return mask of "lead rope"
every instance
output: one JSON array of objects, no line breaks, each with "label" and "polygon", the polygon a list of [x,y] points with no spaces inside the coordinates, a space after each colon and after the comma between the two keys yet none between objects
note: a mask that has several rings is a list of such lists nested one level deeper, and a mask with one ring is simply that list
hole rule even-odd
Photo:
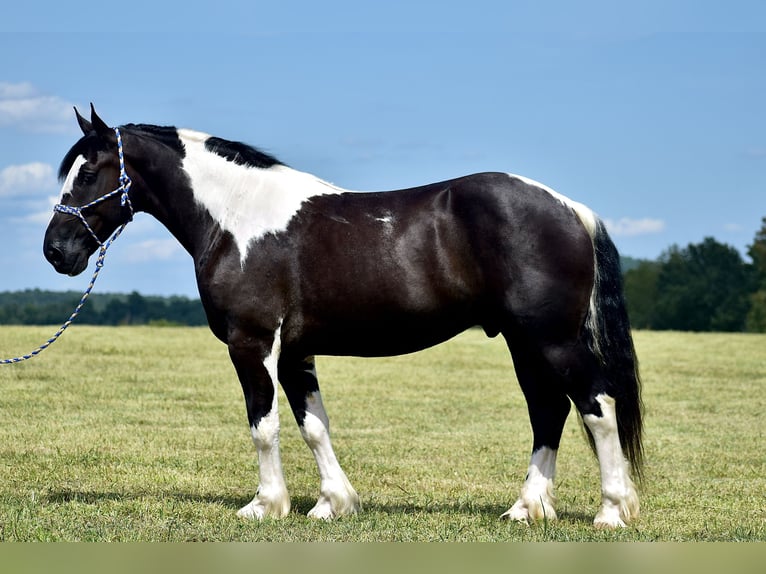
[{"label": "lead rope", "polygon": [[[120,167],[120,187],[84,206],[78,207],[66,206],[59,204],[54,207],[54,211],[76,216],[80,219],[85,227],[100,246],[100,250],[96,263],[96,267],[89,284],[83,294],[80,301],[68,319],[51,338],[30,353],[17,357],[6,359],[0,359],[0,365],[18,363],[36,356],[46,349],[58,339],[77,317],[85,304],[94,286],[100,272],[103,267],[106,253],[108,249],[132,219],[134,211],[128,193],[132,182],[125,170],[121,136],[118,128],[114,128],[117,138]],[[111,237],[105,242],[100,241],[82,214],[82,210],[97,204],[118,193],[121,193],[121,205],[129,207],[131,214],[129,219],[118,227]]]}]

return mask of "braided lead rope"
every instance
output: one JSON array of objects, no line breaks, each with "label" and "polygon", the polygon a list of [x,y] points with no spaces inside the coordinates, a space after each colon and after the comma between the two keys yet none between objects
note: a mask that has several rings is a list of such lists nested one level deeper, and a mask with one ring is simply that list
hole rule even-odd
[{"label": "braided lead rope", "polygon": [[[18,363],[35,357],[57,340],[76,318],[85,304],[94,286],[100,272],[103,267],[106,253],[111,244],[116,240],[133,217],[134,211],[128,193],[132,182],[125,170],[121,136],[118,128],[114,128],[117,136],[118,146],[118,153],[120,161],[120,187],[84,206],[74,207],[59,205],[54,206],[54,211],[77,216],[100,246],[99,255],[96,261],[96,267],[89,284],[75,309],[67,320],[50,339],[28,354],[8,359],[0,359],[0,365]],[[121,205],[130,207],[130,218],[118,227],[110,238],[105,243],[99,240],[83,215],[81,210],[97,204],[117,194],[121,193]]]}]

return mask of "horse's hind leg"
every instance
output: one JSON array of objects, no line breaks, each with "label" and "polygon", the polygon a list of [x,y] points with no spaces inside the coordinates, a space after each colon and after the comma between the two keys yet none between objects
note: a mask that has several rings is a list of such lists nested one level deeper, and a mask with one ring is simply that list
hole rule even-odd
[{"label": "horse's hind leg", "polygon": [[556,519],[554,488],[553,482],[555,476],[556,458],[564,425],[570,409],[570,401],[558,387],[555,380],[547,370],[541,356],[531,349],[517,345],[511,347],[518,380],[526,398],[533,435],[532,453],[528,471],[519,498],[510,509],[503,514],[502,518],[524,522]]},{"label": "horse's hind leg", "polygon": [[318,385],[313,357],[300,361],[282,360],[279,365],[279,378],[300,429],[303,439],[314,455],[320,476],[320,495],[317,503],[308,513],[309,518],[330,519],[340,516],[356,513],[361,507],[359,497],[337,461],[330,439],[328,418],[323,405]]},{"label": "horse's hind leg", "polygon": [[636,488],[630,477],[629,466],[621,446],[615,407],[616,403],[614,398],[603,392],[590,392],[587,400],[576,400],[576,404],[591,435],[600,466],[602,501],[602,505],[594,520],[594,526],[602,528],[623,527],[633,519],[637,518],[639,513],[639,502]]},{"label": "horse's hind leg", "polygon": [[608,528],[623,527],[638,515],[639,506],[636,488],[630,477],[628,461],[621,446],[614,398],[606,391],[610,386],[597,359],[587,345],[580,341],[573,343],[550,344],[543,347],[543,355],[560,382],[561,387],[573,401],[593,439],[593,445],[599,462],[601,479],[602,505],[594,520],[594,526]]}]

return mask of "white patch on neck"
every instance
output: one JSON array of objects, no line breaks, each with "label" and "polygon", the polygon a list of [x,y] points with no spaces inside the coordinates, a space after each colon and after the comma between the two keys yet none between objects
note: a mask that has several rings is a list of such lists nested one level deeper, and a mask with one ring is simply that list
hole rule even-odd
[{"label": "white patch on neck", "polygon": [[250,245],[255,241],[269,234],[284,231],[304,202],[319,195],[344,193],[343,189],[336,187],[312,175],[280,165],[265,169],[236,164],[213,152],[206,150],[204,143],[209,135],[181,128],[178,132],[186,151],[182,167],[189,175],[195,200],[203,206],[222,229],[231,233],[238,247],[241,264],[245,263]]},{"label": "white patch on neck", "polygon": [[509,173],[508,175],[525,183],[532,186],[537,187],[547,192],[563,204],[573,210],[592,238],[594,237],[597,225],[597,221],[596,216],[592,210],[583,204],[575,201],[557,192],[541,183],[526,177]]}]

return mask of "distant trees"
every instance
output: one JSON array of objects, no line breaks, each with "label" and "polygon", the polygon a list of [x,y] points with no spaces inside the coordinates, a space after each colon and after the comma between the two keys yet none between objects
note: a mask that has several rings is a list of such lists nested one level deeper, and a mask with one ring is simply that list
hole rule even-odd
[{"label": "distant trees", "polygon": [[[191,326],[208,324],[200,300],[176,296],[170,297],[144,296],[136,292],[128,294],[96,294],[92,295],[78,318],[78,323],[101,325],[132,325],[155,324],[187,325]],[[82,294],[73,292],[54,292],[35,289],[25,291],[0,293],[0,324],[31,324],[40,325],[61,324],[67,319],[79,301]]]},{"label": "distant trees", "polygon": [[766,332],[766,216],[762,220],[762,226],[756,234],[753,244],[749,247],[748,254],[752,261],[753,273],[753,283],[754,287],[750,297],[750,307],[746,317],[746,330],[754,332]]},{"label": "distant trees", "polygon": [[671,329],[693,331],[743,331],[766,332],[766,217],[748,252],[753,263],[746,263],[735,248],[721,243],[710,237],[697,244],[690,244],[684,248],[673,246],[666,250],[657,261],[643,261],[625,273],[625,293],[633,328],[654,329]]},{"label": "distant trees", "polygon": [[751,289],[751,272],[736,249],[708,237],[698,244],[691,244],[685,248],[671,247],[660,260],[660,268],[657,277],[654,327],[660,329],[677,329],[691,331],[740,331],[744,329],[746,315],[749,308],[749,297]]},{"label": "distant trees", "polygon": [[631,324],[634,329],[652,329],[656,323],[656,317],[657,285],[661,264],[657,261],[644,260],[624,274],[624,290]]}]

